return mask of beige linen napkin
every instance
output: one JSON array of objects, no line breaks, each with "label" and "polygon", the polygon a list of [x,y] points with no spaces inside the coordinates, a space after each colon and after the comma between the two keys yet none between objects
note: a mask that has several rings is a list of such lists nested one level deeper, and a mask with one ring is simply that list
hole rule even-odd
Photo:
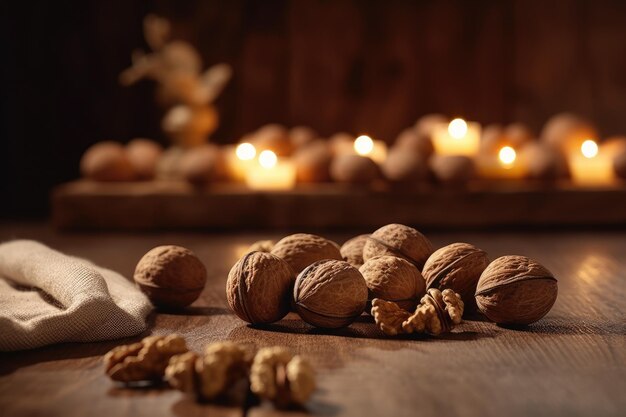
[{"label": "beige linen napkin", "polygon": [[61,342],[91,342],[133,336],[146,330],[146,318],[152,307],[145,296],[120,274],[93,264],[85,260],[65,255],[35,241],[18,240],[0,244],[0,351],[28,349]]}]

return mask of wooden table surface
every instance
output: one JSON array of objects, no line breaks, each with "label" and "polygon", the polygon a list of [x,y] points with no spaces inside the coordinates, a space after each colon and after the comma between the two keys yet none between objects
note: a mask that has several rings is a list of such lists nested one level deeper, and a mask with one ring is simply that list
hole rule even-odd
[{"label": "wooden table surface", "polygon": [[[366,316],[344,330],[326,331],[312,328],[291,315],[277,324],[263,328],[252,328],[232,314],[226,304],[224,288],[228,271],[241,252],[256,239],[281,237],[271,233],[212,234],[176,233],[130,234],[115,233],[58,235],[43,225],[1,224],[0,239],[34,238],[62,251],[87,258],[130,277],[139,258],[152,247],[161,244],[179,244],[194,250],[208,267],[209,281],[200,299],[183,314],[155,313],[151,318],[153,334],[180,333],[196,351],[213,341],[228,339],[261,345],[285,345],[310,358],[317,370],[319,388],[304,411],[276,412],[267,404],[247,409],[224,405],[198,405],[177,391],[158,389],[129,390],[115,386],[103,373],[101,356],[111,348],[130,339],[98,343],[57,345],[30,351],[0,354],[0,416],[198,416],[202,415],[235,416],[297,415],[354,416],[553,416],[623,416],[626,409],[626,232],[473,232],[428,234],[436,247],[457,241],[468,241],[488,251],[492,258],[506,254],[522,254],[538,259],[559,278],[559,297],[552,311],[541,321],[523,330],[506,329],[484,321],[466,321],[451,334],[437,338],[424,337],[396,340],[382,336]],[[325,233],[340,242],[350,236]]]}]

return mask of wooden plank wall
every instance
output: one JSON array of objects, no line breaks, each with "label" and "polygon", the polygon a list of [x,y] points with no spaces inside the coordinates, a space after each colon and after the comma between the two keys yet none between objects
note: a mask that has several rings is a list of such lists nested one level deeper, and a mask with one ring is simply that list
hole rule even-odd
[{"label": "wooden plank wall", "polygon": [[562,110],[573,110],[596,120],[605,135],[626,132],[626,2],[619,0],[499,0],[385,1],[341,0],[257,1],[243,0],[213,1],[137,0],[120,2],[43,1],[2,3],[0,17],[0,51],[4,57],[1,75],[0,174],[13,180],[3,182],[1,192],[12,197],[0,208],[0,213],[44,212],[49,186],[78,176],[77,159],[88,145],[102,139],[126,140],[139,135],[165,140],[158,128],[161,111],[153,102],[153,86],[147,81],[127,89],[118,85],[117,74],[129,64],[132,49],[146,47],[141,31],[141,19],[151,11],[173,19],[175,35],[198,46],[207,64],[225,61],[233,65],[236,76],[217,103],[222,116],[222,124],[215,136],[218,141],[229,142],[264,123],[309,124],[326,136],[340,130],[368,133],[389,141],[419,116],[432,111],[460,115],[486,123],[523,121],[538,130],[548,116]]}]

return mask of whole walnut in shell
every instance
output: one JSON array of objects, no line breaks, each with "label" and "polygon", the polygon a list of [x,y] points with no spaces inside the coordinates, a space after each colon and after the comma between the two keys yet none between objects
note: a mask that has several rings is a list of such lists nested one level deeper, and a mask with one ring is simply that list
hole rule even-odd
[{"label": "whole walnut in shell", "polygon": [[429,174],[429,169],[425,158],[416,153],[408,152],[404,149],[394,147],[389,153],[381,168],[386,179],[392,182],[401,183],[405,185],[415,185],[427,179]]},{"label": "whole walnut in shell", "polygon": [[409,128],[404,130],[399,134],[394,143],[393,149],[400,149],[405,152],[409,152],[418,156],[425,160],[429,158],[434,152],[434,148],[431,140],[429,134],[420,134],[413,128]]},{"label": "whole walnut in shell", "polygon": [[136,175],[125,149],[121,144],[111,141],[104,141],[95,144],[88,148],[83,155],[80,162],[80,169],[83,176],[96,181],[130,181],[135,179]]},{"label": "whole walnut in shell", "polygon": [[449,288],[455,292],[460,294],[465,305],[465,311],[473,311],[476,307],[475,297],[476,287],[481,274],[490,262],[486,253],[473,245],[466,243],[453,243],[437,250],[427,260],[422,271],[422,274],[426,282],[426,289],[435,288],[442,290]]},{"label": "whole walnut in shell", "polygon": [[200,185],[215,181],[224,176],[225,168],[225,164],[222,157],[221,151],[218,146],[211,144],[205,144],[200,146],[187,150],[181,159],[179,167],[181,176],[191,184]]},{"label": "whole walnut in shell", "polygon": [[267,124],[258,129],[255,133],[251,141],[256,148],[258,152],[265,150],[270,150],[279,156],[288,156],[293,152],[294,147],[290,139],[288,130],[283,126],[279,124]]},{"label": "whole walnut in shell", "polygon": [[286,262],[278,257],[266,252],[252,252],[247,254],[236,263],[229,272],[226,287],[227,300],[230,307],[240,319],[253,324],[270,323],[280,320],[289,312],[290,304],[290,290],[295,278],[292,270]]},{"label": "whole walnut in shell", "polygon": [[432,243],[425,236],[415,229],[405,225],[399,224],[389,224],[378,229],[371,234],[363,249],[363,258],[366,261],[377,256],[388,255],[400,257],[414,264],[420,271],[433,251]]},{"label": "whole walnut in shell", "polygon": [[369,291],[369,300],[376,298],[395,302],[399,307],[408,311],[412,311],[416,308],[418,301],[425,293],[425,282],[419,270],[411,263],[404,259],[393,256],[380,256],[368,260],[359,269],[364,278]]},{"label": "whole walnut in shell", "polygon": [[329,259],[341,260],[342,258],[339,247],[333,242],[317,235],[301,233],[297,233],[285,237],[276,243],[271,251],[272,254],[285,260],[296,274],[318,260]]},{"label": "whole walnut in shell", "polygon": [[145,293],[153,304],[160,307],[178,308],[187,306],[194,302],[200,295],[205,285],[207,273],[204,265],[191,250],[180,246],[169,245],[155,247],[145,254],[137,264],[134,274],[134,280],[141,291]]},{"label": "whole walnut in shell", "polygon": [[329,171],[332,160],[332,153],[326,143],[320,140],[308,144],[300,148],[296,153],[293,158],[296,168],[296,177],[298,182],[307,183],[324,182],[330,180],[330,175]]},{"label": "whole walnut in shell", "polygon": [[598,134],[597,130],[590,122],[579,116],[571,113],[560,113],[550,118],[544,126],[540,136],[542,140],[549,145],[565,154],[573,152],[579,152],[582,142],[589,138],[597,138]]},{"label": "whole walnut in shell", "polygon": [[341,247],[340,252],[343,260],[349,263],[356,268],[360,268],[360,266],[364,264],[363,255],[363,249],[369,237],[369,234],[363,234],[347,240]]},{"label": "whole walnut in shell", "polygon": [[476,293],[476,300],[479,310],[491,320],[500,324],[526,325],[537,321],[546,315],[556,301],[558,290],[557,280],[550,271],[535,261],[523,256],[504,256],[492,261],[483,272],[478,282]]},{"label": "whole walnut in shell", "polygon": [[130,141],[126,146],[126,150],[127,156],[138,178],[146,180],[154,178],[156,174],[156,167],[163,151],[161,145],[154,141],[146,139],[138,138]]},{"label": "whole walnut in shell", "polygon": [[358,155],[346,154],[336,156],[330,166],[330,174],[332,179],[337,182],[353,184],[367,184],[377,180],[380,176],[380,170],[377,164],[371,158]]},{"label": "whole walnut in shell", "polygon": [[434,114],[427,114],[419,118],[416,122],[414,127],[417,133],[424,136],[430,138],[435,128],[438,124],[449,123],[449,118],[441,114],[432,113]]},{"label": "whole walnut in shell", "polygon": [[293,301],[295,309],[302,319],[313,326],[327,328],[337,328],[347,326],[363,313],[367,303],[368,291],[365,281],[358,270],[346,262],[335,260],[320,260],[305,269],[297,276],[293,292]]},{"label": "whole walnut in shell", "polygon": [[316,131],[311,128],[307,126],[295,126],[289,130],[289,135],[292,145],[297,149],[302,147],[311,143],[319,137]]},{"label": "whole walnut in shell", "polygon": [[544,143],[540,142],[535,142],[527,145],[522,148],[520,158],[528,168],[528,177],[532,179],[541,180],[553,180],[565,176],[568,171],[567,161],[563,155],[558,151]]}]

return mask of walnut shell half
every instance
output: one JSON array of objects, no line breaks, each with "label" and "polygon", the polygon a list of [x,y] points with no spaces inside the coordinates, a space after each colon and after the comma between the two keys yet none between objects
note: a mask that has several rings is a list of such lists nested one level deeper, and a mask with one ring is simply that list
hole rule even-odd
[{"label": "walnut shell half", "polygon": [[473,245],[466,243],[453,243],[437,250],[427,260],[422,271],[428,289],[435,288],[442,290],[448,288],[460,294],[465,304],[465,311],[472,311],[476,309],[475,294],[477,284],[481,274],[489,264],[489,260],[486,253]]},{"label": "walnut shell half", "polygon": [[481,275],[476,290],[476,300],[479,310],[491,320],[500,324],[517,324],[526,325],[537,321],[548,313],[556,301],[558,290],[557,280],[550,271],[535,261],[523,256],[503,256],[491,262]]},{"label": "walnut shell half", "polygon": [[328,328],[337,328],[347,326],[362,314],[366,306],[368,295],[368,289],[361,273],[347,262],[335,260],[322,260],[311,265],[302,271],[297,277],[293,292],[293,302],[296,310],[302,319],[313,326]]}]

